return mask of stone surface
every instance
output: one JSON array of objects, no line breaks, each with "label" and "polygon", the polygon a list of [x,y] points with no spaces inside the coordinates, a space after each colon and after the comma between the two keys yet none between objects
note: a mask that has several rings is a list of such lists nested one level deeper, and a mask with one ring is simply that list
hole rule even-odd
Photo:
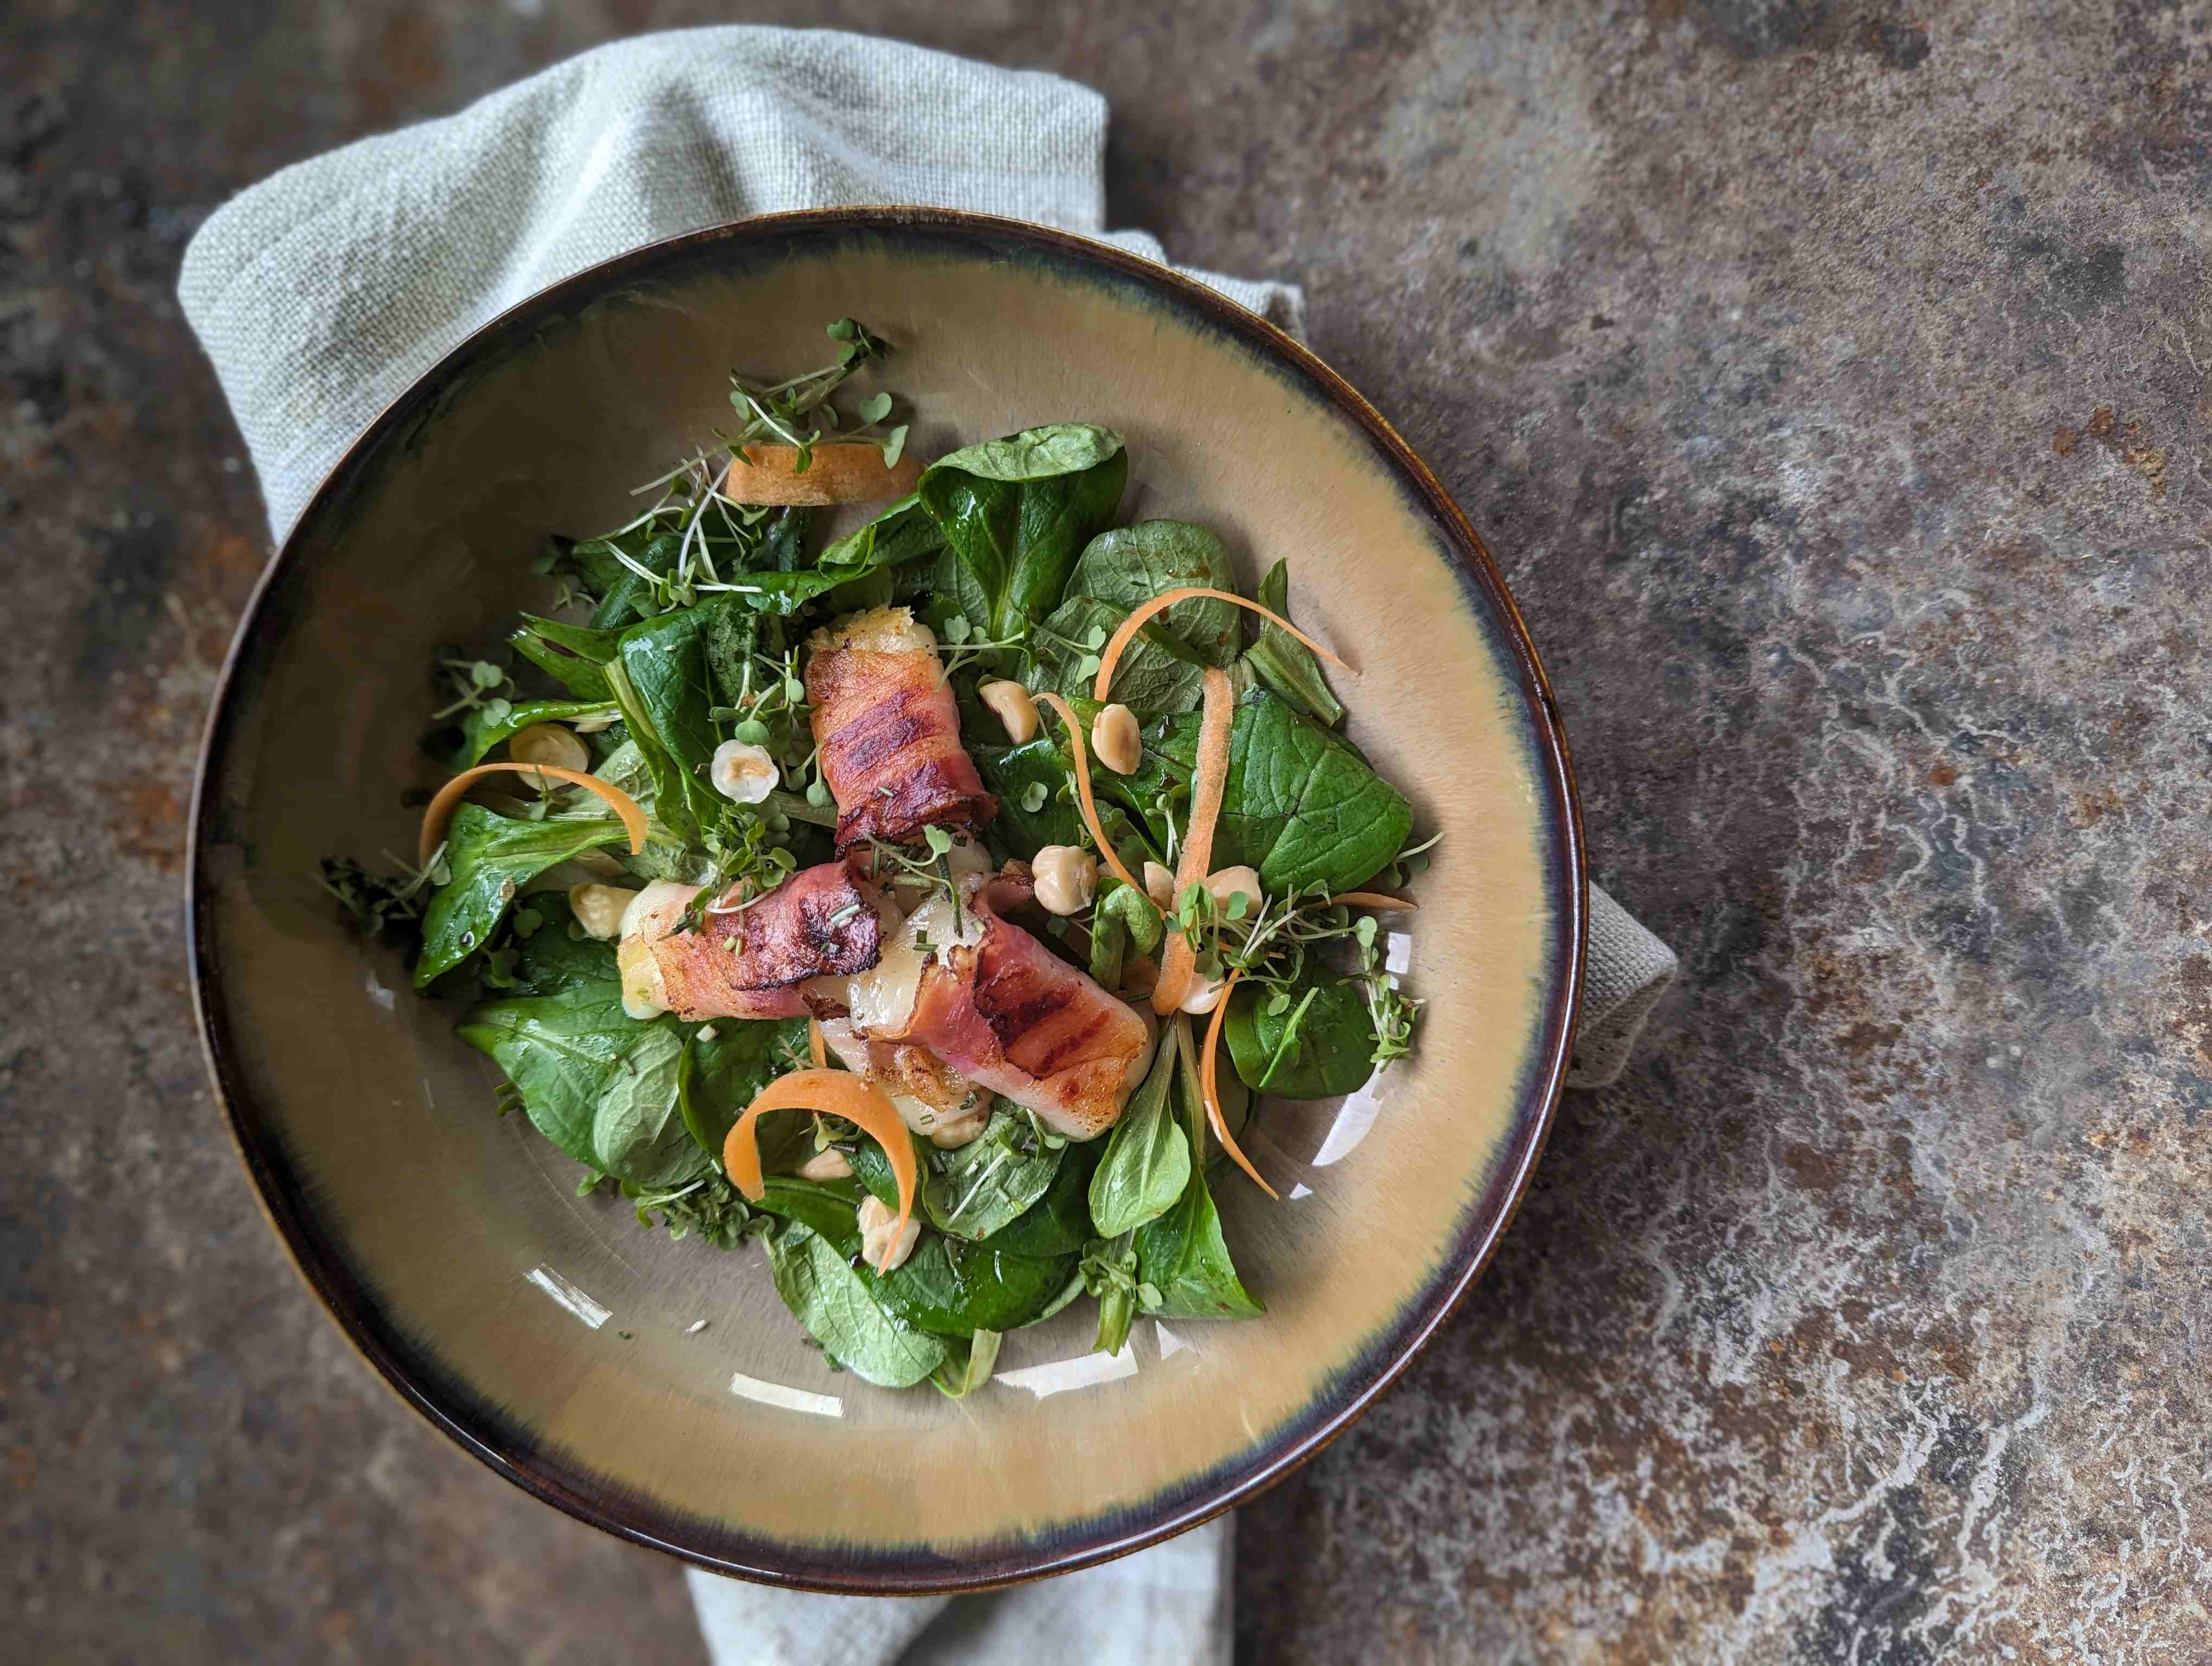
[{"label": "stone surface", "polygon": [[2174,1661],[2204,1658],[2212,1510],[2205,1469],[2203,1114],[2212,1108],[2212,860],[2203,843],[2212,339],[2212,9],[2200,0],[1978,6],[1946,0],[1652,0],[1649,5],[830,3],[735,7],[623,0],[11,4],[0,21],[0,508],[15,667],[0,694],[9,955],[0,1046],[9,1161],[0,1173],[0,1605],[51,1658],[696,1657],[677,1569],[542,1509],[451,1448],[371,1380],[283,1262],[203,1086],[179,949],[180,816],[214,666],[265,552],[258,502],[219,398],[169,297],[183,240],[223,196],[300,155],[455,105],[579,47],[641,27],[744,16],[861,27],[1091,82],[1113,100],[1112,218],[1158,230],[1180,259],[1306,282],[1316,344],[1427,453],[1494,546],[1545,652],[1576,746],[1597,877],[1683,951],[1686,974],[1627,1083],[1565,1102],[1539,1179],[1486,1280],[1445,1335],[1369,1419],[1243,1518],[1238,1653],[1254,1661]]}]

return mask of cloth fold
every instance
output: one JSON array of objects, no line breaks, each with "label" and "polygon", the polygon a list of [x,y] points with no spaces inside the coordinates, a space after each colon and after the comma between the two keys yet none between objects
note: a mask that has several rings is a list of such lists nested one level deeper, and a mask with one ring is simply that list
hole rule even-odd
[{"label": "cloth fold", "polygon": [[[1164,264],[1164,251],[1147,233],[1104,231],[1105,101],[1093,91],[1047,74],[1006,70],[897,43],[832,32],[732,25],[651,35],[589,51],[483,99],[453,116],[361,142],[286,169],[223,205],[192,239],[179,280],[183,311],[211,359],[263,483],[273,535],[281,542],[331,465],[363,427],[462,337],[507,307],[576,271],[647,242],[762,212],[843,204],[915,203],[1024,218],[1109,240]],[[1231,1523],[1225,1517],[1169,1543],[1078,1575],[959,1602],[808,1596],[691,1573],[702,1630],[717,1665],[860,1666],[1083,1658],[1095,1663],[1228,1661]],[[1588,973],[1571,1085],[1600,1086],[1615,1079],[1676,963],[1666,946],[1593,885]],[[1302,294],[1294,285],[1182,269],[1295,334],[1303,331]]]}]

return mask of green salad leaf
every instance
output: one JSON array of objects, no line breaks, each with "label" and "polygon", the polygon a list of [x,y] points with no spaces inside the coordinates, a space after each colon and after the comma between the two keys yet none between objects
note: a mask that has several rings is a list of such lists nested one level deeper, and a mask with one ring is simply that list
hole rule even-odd
[{"label": "green salad leaf", "polygon": [[[1212,857],[1215,866],[1251,864],[1271,893],[1318,886],[1334,891],[1355,888],[1382,869],[1402,847],[1412,825],[1412,808],[1401,793],[1371,768],[1353,745],[1263,688],[1255,687],[1240,700],[1233,721],[1230,759]],[[1138,770],[1127,777],[1094,771],[1094,786],[1120,799],[1159,830],[1156,800],[1163,792],[1188,792],[1200,723],[1195,714],[1186,714],[1140,723],[1145,751]]]},{"label": "green salad leaf", "polygon": [[691,1140],[679,1111],[678,1079],[686,1042],[678,1026],[657,1022],[641,1026],[630,1020],[637,1038],[619,1057],[605,1079],[593,1110],[592,1138],[595,1167],[619,1180],[643,1188],[672,1186],[709,1171],[712,1161]]},{"label": "green salad leaf", "polygon": [[655,814],[689,840],[696,840],[701,828],[712,824],[725,801],[707,777],[720,739],[711,714],[717,702],[708,661],[708,636],[719,615],[734,605],[733,598],[717,596],[701,604],[655,617],[623,631],[617,660],[606,668],[611,688],[654,782]]},{"label": "green salad leaf", "polygon": [[[1244,659],[1261,683],[1304,714],[1333,728],[1342,721],[1346,710],[1330,689],[1316,655],[1304,642],[1272,623],[1262,623],[1256,642]],[[1289,619],[1287,562],[1279,559],[1261,580],[1255,599],[1279,617]]]},{"label": "green salad leaf", "polygon": [[1294,986],[1280,989],[1248,984],[1233,992],[1223,1033],[1238,1076],[1255,1090],[1291,1098],[1321,1098],[1354,1091],[1373,1075],[1374,1034],[1368,1007],[1358,988],[1348,981],[1310,976]]},{"label": "green salad leaf", "polygon": [[992,830],[1013,854],[1027,859],[1048,844],[1081,845],[1087,840],[1083,822],[1073,799],[1071,766],[1054,736],[1043,733],[1016,747],[969,740],[967,749],[985,785],[999,800],[1000,812]]},{"label": "green salad leaf", "polygon": [[948,1343],[948,1361],[932,1376],[934,1385],[949,1398],[958,1400],[990,1381],[1002,1341],[999,1333],[979,1329],[968,1341]]},{"label": "green salad leaf", "polygon": [[1089,1187],[1090,1213],[1097,1236],[1115,1238],[1170,1210],[1183,1194],[1191,1170],[1192,1154],[1170,1106],[1170,1084],[1176,1073],[1176,1049],[1164,1033],[1151,1068],[1114,1128],[1104,1154]]},{"label": "green salad leaf", "polygon": [[860,1255],[861,1240],[855,1211],[864,1191],[858,1181],[850,1178],[823,1182],[808,1181],[795,1176],[764,1176],[763,1197],[755,1207],[764,1213],[800,1223],[825,1239],[848,1262]]},{"label": "green salad leaf", "polygon": [[588,623],[597,629],[617,629],[652,615],[658,606],[654,583],[635,569],[641,568],[659,579],[665,576],[676,564],[684,541],[680,532],[662,530],[658,522],[650,522],[619,534],[568,543],[555,568],[573,573],[599,599]]},{"label": "green salad leaf", "polygon": [[[678,1077],[679,1102],[684,1123],[701,1150],[719,1164],[731,1129],[753,1099],[807,1049],[806,1018],[748,1020],[721,1018],[697,1031],[687,1049]],[[812,1117],[804,1109],[767,1112],[754,1125],[765,1170],[802,1161],[811,1143]]]},{"label": "green salad leaf", "polygon": [[1011,639],[1058,605],[1081,550],[1109,524],[1127,483],[1127,459],[1121,437],[1110,429],[1080,424],[1061,424],[1033,429],[954,452],[922,472],[916,495],[974,580],[988,614],[970,623],[988,626],[994,639]]},{"label": "green salad leaf", "polygon": [[1077,1255],[1094,1235],[1089,1216],[1088,1191],[1090,1181],[1103,1154],[1105,1140],[1095,1140],[1082,1144],[1071,1143],[1061,1150],[1060,1164],[1047,1191],[1012,1222],[993,1233],[991,1245],[1005,1252],[1030,1257],[1049,1258]]},{"label": "green salad leaf", "polygon": [[436,891],[422,920],[422,948],[413,971],[413,986],[418,990],[485,946],[521,887],[539,873],[586,850],[625,839],[623,826],[615,818],[550,818],[540,823],[504,817],[478,805],[463,804],[448,824],[444,849],[452,879]]},{"label": "green salad leaf", "polygon": [[1059,1170],[1065,1149],[1045,1146],[1030,1134],[1027,1117],[1001,1101],[981,1136],[949,1153],[942,1169],[930,1173],[921,1189],[921,1207],[931,1224],[946,1234],[978,1242],[988,1240],[1024,1214],[1047,1193]]},{"label": "green salad leaf", "polygon": [[579,927],[572,935],[574,916],[565,895],[556,891],[534,894],[518,905],[518,920],[525,908],[540,917],[538,928],[515,939],[516,958],[510,974],[517,994],[554,994],[582,984],[620,982],[615,943],[583,935]]},{"label": "green salad leaf", "polygon": [[806,1226],[792,1221],[766,1236],[772,1279],[786,1305],[830,1357],[866,1381],[886,1388],[905,1388],[919,1383],[946,1365],[950,1351],[940,1338],[895,1322],[871,1297],[868,1286],[837,1249]]},{"label": "green salad leaf", "polygon": [[534,1126],[566,1154],[602,1173],[641,1187],[672,1186],[708,1171],[710,1164],[689,1136],[678,1110],[678,1072],[685,1042],[680,1026],[665,1018],[642,1025],[623,1012],[619,983],[576,983],[551,994],[520,996],[483,1003],[456,1031],[461,1040],[493,1057],[514,1085]]},{"label": "green salad leaf", "polygon": [[775,569],[752,571],[732,576],[732,581],[750,587],[746,592],[732,593],[756,612],[787,617],[818,599],[832,610],[840,611],[888,599],[888,592],[865,595],[867,581],[897,567],[935,558],[945,543],[936,525],[915,496],[909,495],[854,533],[829,545],[811,568],[797,561]]},{"label": "green salad leaf", "polygon": [[613,697],[604,667],[617,656],[621,630],[573,625],[525,612],[522,623],[507,640],[516,651],[558,680],[580,702],[610,702]]},{"label": "green salad leaf", "polygon": [[[1136,1278],[1143,1310],[1160,1316],[1194,1319],[1256,1317],[1265,1307],[1245,1291],[1230,1258],[1201,1163],[1193,1163],[1181,1197],[1172,1208],[1135,1231]],[[1188,1069],[1178,1072],[1175,1094],[1183,1117],[1179,1134],[1187,1138],[1186,1154],[1204,1150],[1205,1117],[1197,1085]]]},{"label": "green salad leaf", "polygon": [[1410,804],[1345,740],[1263,690],[1255,690],[1238,709],[1213,860],[1216,866],[1250,863],[1269,891],[1287,891],[1318,885],[1332,891],[1354,888],[1380,871],[1403,845],[1413,823]]},{"label": "green salad leaf", "polygon": [[[1098,664],[1097,648],[1137,606],[1174,588],[1194,587],[1235,590],[1233,568],[1226,544],[1208,528],[1159,520],[1104,531],[1088,544],[1068,579],[1066,598],[1045,622],[1031,684],[1070,695],[1089,695]],[[1158,713],[1196,710],[1201,701],[1204,668],[1227,666],[1236,658],[1239,638],[1237,611],[1230,603],[1195,598],[1178,604],[1145,625],[1118,661],[1110,692],[1113,701]]]},{"label": "green salad leaf", "polygon": [[463,742],[446,760],[455,774],[477,764],[491,749],[524,729],[543,722],[571,722],[581,719],[613,716],[618,709],[611,700],[601,702],[534,701],[508,705],[503,712],[490,705],[470,710],[462,725]]},{"label": "green salad leaf", "polygon": [[1073,1254],[1049,1258],[1020,1256],[994,1247],[924,1230],[908,1259],[888,1274],[879,1274],[864,1262],[856,1269],[887,1313],[921,1329],[939,1335],[967,1336],[981,1328],[1005,1333],[1037,1321],[1061,1290],[1078,1260]]}]

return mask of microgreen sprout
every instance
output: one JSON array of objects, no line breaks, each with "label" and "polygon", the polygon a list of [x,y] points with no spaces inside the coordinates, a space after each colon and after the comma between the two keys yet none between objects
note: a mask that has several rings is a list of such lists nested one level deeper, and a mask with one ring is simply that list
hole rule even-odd
[{"label": "microgreen sprout", "polygon": [[830,401],[830,395],[863,364],[889,354],[889,344],[852,319],[842,319],[826,327],[828,335],[838,344],[836,362],[772,386],[756,384],[732,369],[729,402],[743,421],[736,434],[720,435],[733,456],[749,462],[746,447],[756,444],[783,444],[795,448],[793,472],[804,474],[811,466],[813,447],[833,431],[848,439],[870,439],[880,447],[886,468],[895,465],[902,455],[909,426],[884,427],[893,409],[892,395],[880,391],[860,401],[850,426]]}]

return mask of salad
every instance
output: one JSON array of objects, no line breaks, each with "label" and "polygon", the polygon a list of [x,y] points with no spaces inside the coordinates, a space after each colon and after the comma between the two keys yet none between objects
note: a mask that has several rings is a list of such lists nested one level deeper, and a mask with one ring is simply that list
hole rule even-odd
[{"label": "salad", "polygon": [[630,520],[599,538],[556,540],[535,565],[539,600],[492,651],[440,650],[428,745],[445,777],[427,799],[416,864],[392,875],[332,857],[321,879],[367,931],[408,948],[416,991],[465,1006],[457,1034],[504,1073],[496,1099],[583,1167],[579,1193],[619,1192],[642,1223],[725,1248],[757,1240],[777,1292],[832,1368],[895,1389],[929,1381],[956,1396],[989,1379],[1002,1335],[1093,1299],[1098,1349],[1118,1353],[1135,1316],[1246,1320],[1264,1312],[1225,1243],[1212,1188],[1266,1180],[1243,1147],[1258,1095],[1315,1098],[1353,1091],[1409,1050],[1419,1010],[1386,962],[1379,925],[1425,860],[1408,802],[1345,737],[1325,648],[1291,623],[1285,562],[1240,593],[1224,540],[1201,525],[1117,520],[1130,464],[1122,438],[1102,426],[1060,423],[967,447],[921,466],[888,391],[853,397],[890,350],[862,325],[837,321],[830,365],[779,382],[732,374],[732,430],[642,489]]}]

